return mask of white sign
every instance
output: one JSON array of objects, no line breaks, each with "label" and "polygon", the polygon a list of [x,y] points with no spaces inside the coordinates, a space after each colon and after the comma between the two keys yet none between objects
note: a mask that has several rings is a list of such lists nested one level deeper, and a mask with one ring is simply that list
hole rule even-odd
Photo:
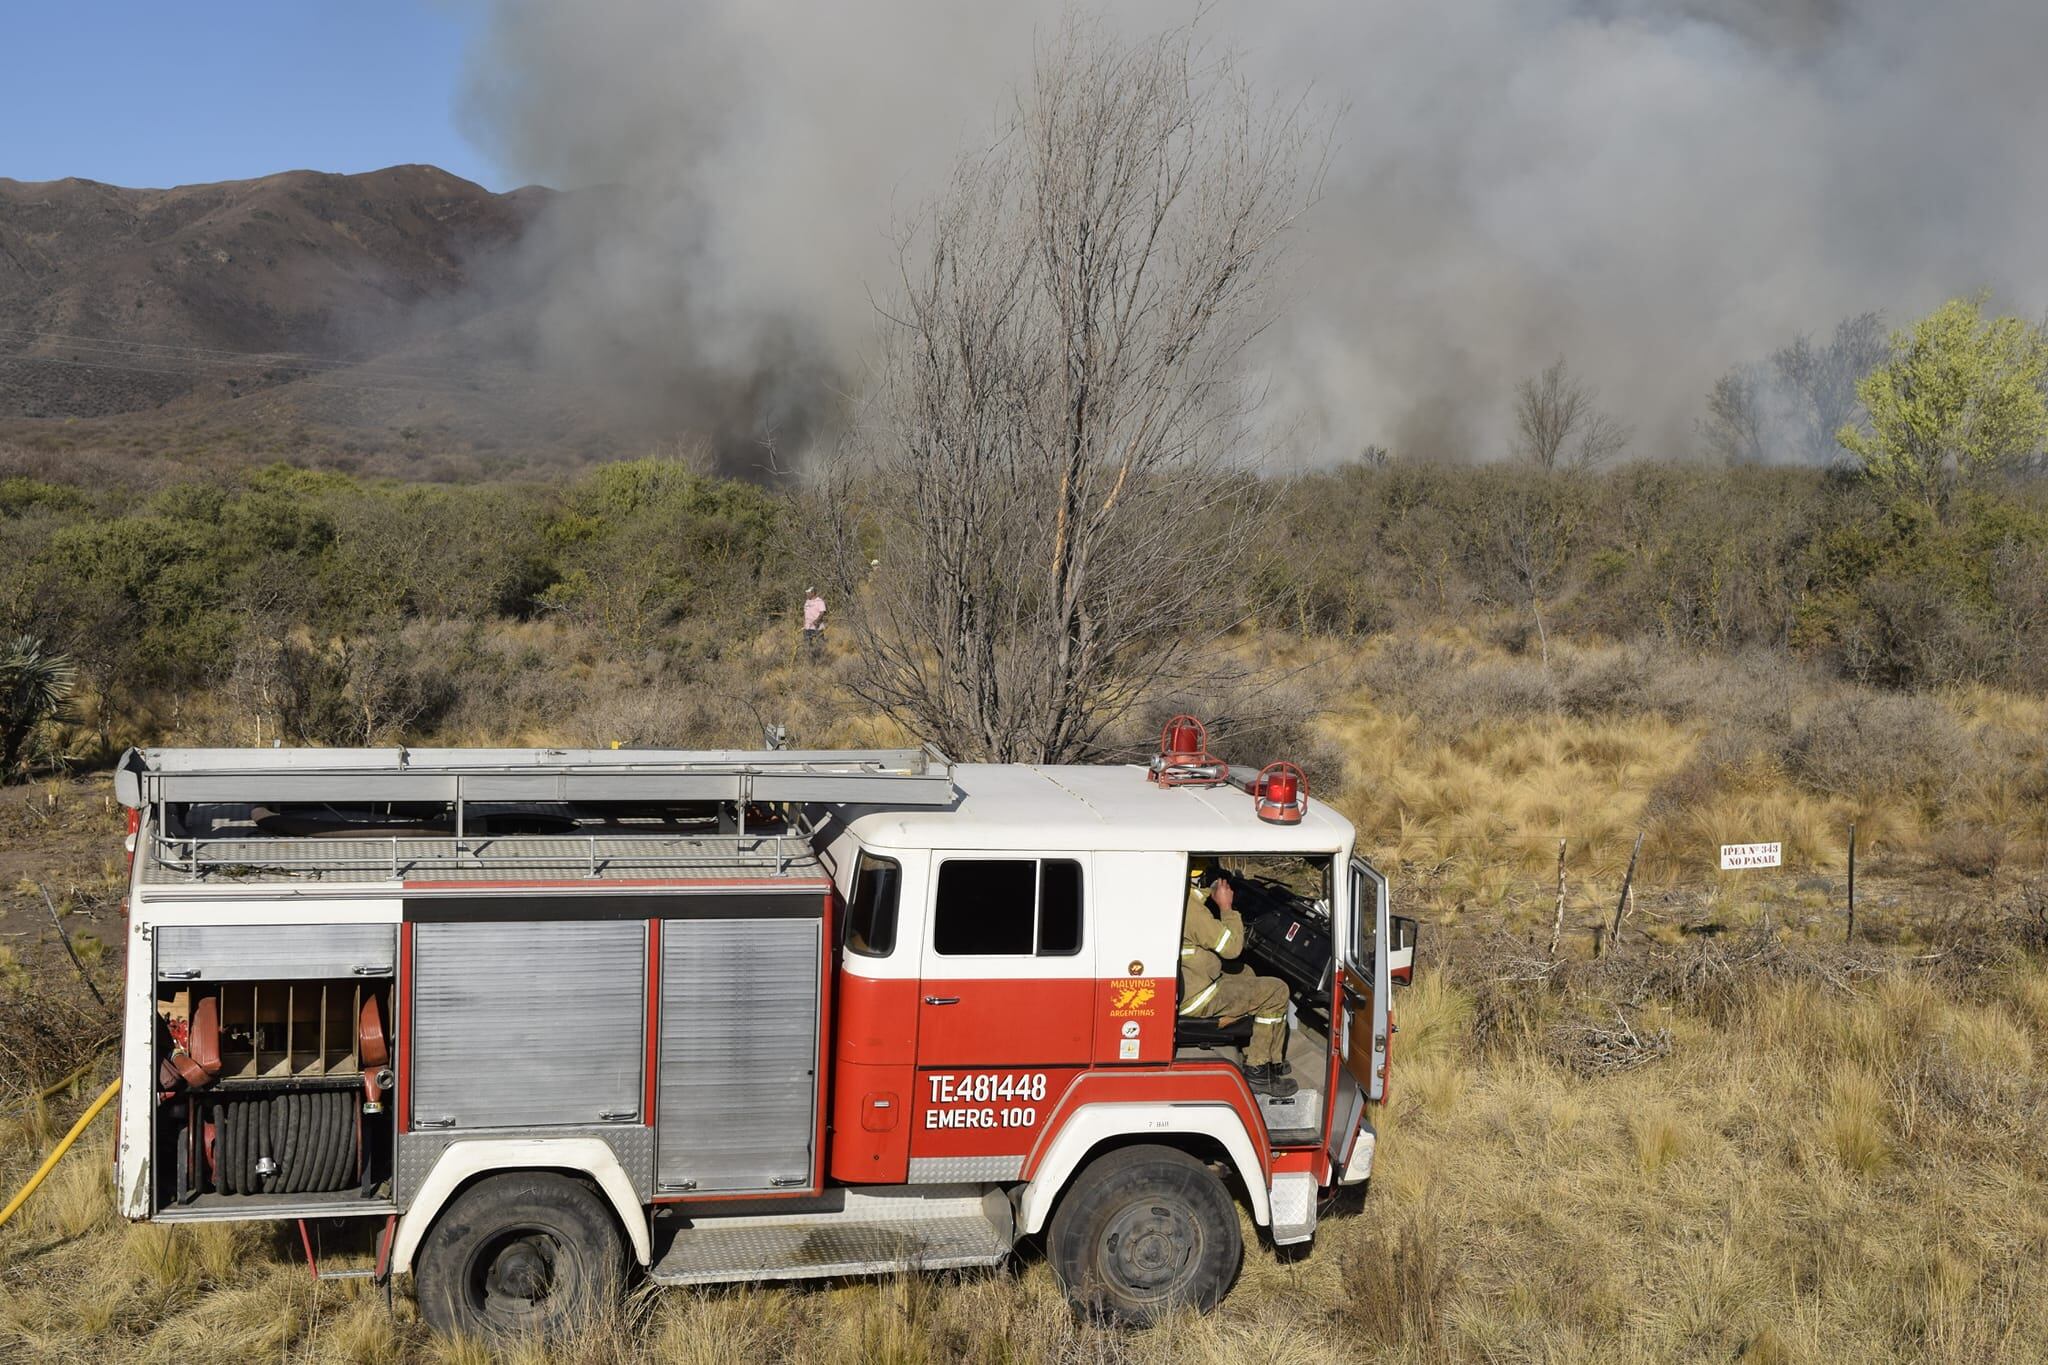
[{"label": "white sign", "polygon": [[1725,871],[1755,868],[1777,867],[1782,865],[1782,846],[1779,842],[1724,845],[1720,847],[1720,869]]}]

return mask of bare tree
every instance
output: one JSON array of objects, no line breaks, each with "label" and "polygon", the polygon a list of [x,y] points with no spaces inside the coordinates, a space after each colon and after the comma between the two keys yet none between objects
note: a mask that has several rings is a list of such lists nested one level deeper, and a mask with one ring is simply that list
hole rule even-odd
[{"label": "bare tree", "polygon": [[1535,627],[1543,672],[1555,705],[1556,690],[1551,668],[1547,607],[1565,591],[1588,504],[1582,481],[1568,472],[1558,479],[1507,478],[1496,484],[1485,508],[1484,522],[1490,534],[1478,545],[1479,566],[1490,587],[1504,600],[1521,602],[1528,609]]},{"label": "bare tree", "polygon": [[1805,334],[1772,354],[1771,363],[1779,384],[1798,416],[1801,453],[1811,464],[1828,464],[1842,455],[1836,435],[1844,425],[1859,421],[1862,409],[1856,385],[1890,355],[1881,313],[1870,311],[1838,322],[1830,341],[1818,346]]},{"label": "bare tree", "polygon": [[1541,373],[1518,384],[1515,408],[1519,457],[1545,470],[1592,468],[1608,461],[1627,447],[1633,431],[1597,407],[1597,392],[1571,374],[1562,356]]},{"label": "bare tree", "polygon": [[1728,465],[1763,463],[1768,422],[1765,405],[1763,381],[1755,366],[1745,365],[1732,369],[1718,379],[1708,394],[1706,417],[1698,423],[1698,431],[1709,452]]},{"label": "bare tree", "polygon": [[961,160],[943,194],[901,235],[894,295],[884,302],[872,389],[849,442],[826,473],[843,615],[859,646],[853,690],[961,758],[1056,761],[1088,753],[1119,718],[1160,687],[1189,687],[1236,668],[1218,647],[1247,548],[1255,489],[1242,464],[1259,395],[1240,366],[1243,348],[1271,320],[1270,285],[1285,235],[1320,187],[1317,132],[1298,107],[1256,99],[1229,61],[1201,51],[1190,28],[1129,44],[1087,20],[1070,20],[1038,56],[1033,81],[991,147]]}]

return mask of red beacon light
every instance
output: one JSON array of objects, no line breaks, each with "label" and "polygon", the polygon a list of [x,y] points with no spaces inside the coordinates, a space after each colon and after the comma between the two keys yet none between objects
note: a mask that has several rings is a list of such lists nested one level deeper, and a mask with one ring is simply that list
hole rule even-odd
[{"label": "red beacon light", "polygon": [[1171,718],[1163,725],[1158,752],[1148,767],[1147,780],[1162,786],[1211,786],[1224,784],[1228,777],[1228,765],[1208,752],[1206,729],[1198,719],[1182,713]]},{"label": "red beacon light", "polygon": [[1262,769],[1250,787],[1258,817],[1269,823],[1290,825],[1300,823],[1305,813],[1308,790],[1307,778],[1298,766],[1285,761],[1273,763]]}]

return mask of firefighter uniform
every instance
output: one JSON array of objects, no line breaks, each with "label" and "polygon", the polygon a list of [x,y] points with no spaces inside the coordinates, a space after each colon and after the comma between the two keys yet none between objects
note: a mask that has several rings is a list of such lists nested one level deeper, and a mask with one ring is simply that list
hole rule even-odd
[{"label": "firefighter uniform", "polygon": [[1180,1015],[1198,1018],[1253,1018],[1253,1027],[1245,1063],[1252,1067],[1285,1066],[1285,1033],[1289,996],[1285,982],[1244,971],[1225,972],[1223,961],[1239,958],[1245,939],[1243,921],[1235,909],[1214,909],[1199,888],[1189,888],[1179,966],[1181,997]]}]

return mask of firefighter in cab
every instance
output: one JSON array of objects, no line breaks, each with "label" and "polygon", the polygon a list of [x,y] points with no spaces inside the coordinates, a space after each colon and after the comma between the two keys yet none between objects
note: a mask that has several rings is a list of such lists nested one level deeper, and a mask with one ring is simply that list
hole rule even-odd
[{"label": "firefighter in cab", "polygon": [[1254,1022],[1243,1069],[1253,1091],[1284,1099],[1299,1090],[1285,1058],[1289,991],[1284,982],[1242,969],[1226,971],[1224,963],[1239,958],[1245,943],[1244,923],[1234,907],[1235,890],[1227,875],[1199,860],[1191,864],[1179,968],[1182,1017],[1214,1018],[1224,1025],[1247,1016]]}]

